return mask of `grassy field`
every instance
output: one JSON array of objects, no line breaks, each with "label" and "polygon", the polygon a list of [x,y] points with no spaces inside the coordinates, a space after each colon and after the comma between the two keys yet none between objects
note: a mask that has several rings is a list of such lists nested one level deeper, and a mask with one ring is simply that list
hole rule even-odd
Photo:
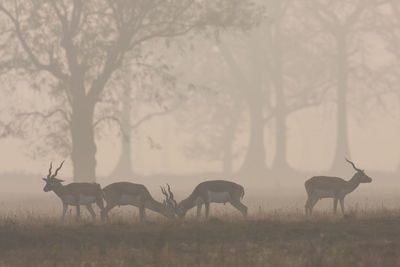
[{"label": "grassy field", "polygon": [[[249,218],[245,220],[229,205],[216,204],[211,207],[211,220],[194,221],[195,208],[190,211],[185,221],[170,221],[149,211],[147,224],[139,223],[137,209],[130,207],[111,210],[111,221],[107,223],[89,220],[87,211],[83,209],[83,219],[79,223],[74,220],[75,210],[69,211],[64,222],[59,220],[62,208],[61,201],[52,193],[43,193],[43,182],[38,178],[28,180],[8,179],[8,187],[2,186],[0,190],[0,266],[185,266],[271,266],[275,267],[286,266],[366,266],[381,267],[400,266],[400,185],[396,176],[388,182],[384,177],[375,174],[373,184],[362,186],[345,198],[346,217],[332,215],[332,200],[322,200],[317,204],[315,217],[307,218],[304,214],[304,205],[306,198],[303,181],[298,181],[289,187],[282,185],[276,186],[260,183],[257,187],[246,185],[246,193],[243,201],[249,208]],[[176,188],[176,200],[181,200],[191,192],[194,182],[186,187]],[[162,196],[158,185],[164,183],[160,181],[148,187],[154,197],[160,200]],[[26,183],[30,185],[21,189],[18,185]]]},{"label": "grassy field", "polygon": [[14,215],[5,215],[0,218],[0,266],[248,266],[400,266],[400,212],[395,210],[371,210],[367,212],[351,212],[344,218],[319,212],[312,218],[308,218],[300,213],[289,213],[283,214],[275,213],[254,215],[245,220],[239,217],[230,216],[214,217],[207,221],[202,220],[170,221],[157,217],[144,224],[133,221],[131,217],[124,215],[115,216],[113,220],[107,223],[85,220],[76,223],[71,216],[63,222],[56,218],[43,215],[39,216],[29,213]]}]

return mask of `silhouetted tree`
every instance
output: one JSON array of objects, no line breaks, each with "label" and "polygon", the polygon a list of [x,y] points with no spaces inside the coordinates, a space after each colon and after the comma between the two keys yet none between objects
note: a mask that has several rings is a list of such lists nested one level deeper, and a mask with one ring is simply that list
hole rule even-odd
[{"label": "silhouetted tree", "polygon": [[336,83],[336,104],[337,108],[336,113],[336,143],[334,156],[332,166],[335,169],[343,167],[343,157],[346,156],[350,157],[350,153],[348,135],[348,111],[349,77],[352,67],[351,60],[351,56],[356,52],[359,47],[356,37],[361,33],[360,28],[360,20],[367,9],[377,2],[373,0],[335,1],[331,1],[311,0],[311,9],[314,13],[314,17],[319,24],[321,30],[321,34],[325,34],[332,38],[334,46],[333,47],[335,54],[332,56],[333,60],[333,71]]},{"label": "silhouetted tree", "polygon": [[[109,177],[131,177],[135,174],[132,165],[132,134],[138,130],[143,124],[154,118],[167,115],[171,113],[181,106],[188,96],[188,92],[185,87],[182,87],[173,73],[173,67],[167,64],[168,60],[163,58],[163,56],[153,54],[132,59],[129,65],[124,67],[120,72],[120,76],[117,80],[123,91],[120,97],[121,107],[120,115],[111,119],[120,125],[121,139],[121,150],[118,162]],[[145,107],[146,111],[139,111]]]},{"label": "silhouetted tree", "polygon": [[190,52],[188,50],[185,54],[191,53],[191,57],[183,57],[180,63],[178,64],[185,77],[184,79],[191,84],[190,90],[192,93],[175,117],[181,128],[186,133],[191,137],[190,141],[184,146],[184,153],[187,158],[213,162],[217,161],[221,163],[221,169],[224,173],[228,174],[233,172],[233,162],[236,157],[233,145],[237,132],[235,128],[241,119],[241,113],[244,107],[238,108],[238,102],[242,102],[237,96],[236,85],[232,80],[230,73],[227,73],[224,63],[213,40],[206,39],[202,38],[202,40],[196,40]]},{"label": "silhouetted tree", "polygon": [[[203,1],[181,0],[170,1],[140,0],[136,1],[122,0],[111,1],[101,0],[88,0],[60,1],[41,0],[32,2],[4,1],[0,2],[0,12],[6,20],[4,32],[5,43],[2,47],[2,54],[6,54],[4,68],[22,70],[37,77],[46,74],[50,75],[49,84],[53,95],[61,95],[65,102],[62,106],[45,114],[35,111],[29,113],[35,117],[48,118],[58,113],[66,120],[65,127],[69,130],[70,136],[74,179],[90,181],[95,180],[96,151],[94,119],[98,103],[102,98],[108,83],[122,64],[128,52],[140,54],[142,47],[147,45],[149,41],[159,38],[168,38],[186,34],[192,30],[211,24],[223,24],[235,17],[235,6],[240,6],[240,1]],[[222,17],[222,13],[229,14]]]},{"label": "silhouetted tree", "polygon": [[[264,142],[265,112],[266,104],[267,95],[265,91],[265,80],[262,73],[264,63],[259,53],[261,44],[257,39],[259,33],[259,29],[253,29],[239,36],[240,44],[228,42],[223,36],[217,38],[219,50],[225,61],[233,82],[236,86],[232,88],[232,93],[237,93],[243,100],[246,104],[248,112],[249,124],[248,128],[249,132],[249,140],[242,165],[241,166],[239,172],[256,175],[265,173],[266,169],[266,154]],[[245,48],[240,52],[240,48]]]},{"label": "silhouetted tree", "polygon": [[246,56],[239,57],[235,55],[229,42],[220,42],[220,50],[232,74],[232,78],[240,89],[242,98],[247,100],[250,120],[250,133],[249,144],[244,161],[241,168],[241,172],[258,174],[262,174],[266,169],[266,149],[264,145],[264,131],[270,122],[274,122],[274,131],[276,150],[272,165],[275,170],[288,170],[287,157],[287,127],[286,122],[289,115],[308,107],[320,104],[323,94],[326,90],[326,83],[324,79],[328,73],[320,66],[326,63],[319,58],[319,54],[311,51],[317,49],[304,40],[310,41],[311,35],[306,27],[297,27],[301,19],[292,15],[296,12],[288,13],[294,1],[269,1],[266,9],[268,15],[264,22],[257,28],[240,37],[242,48]]},{"label": "silhouetted tree", "polygon": [[[397,96],[398,100],[400,100],[399,86],[400,68],[400,34],[399,30],[400,24],[400,2],[393,0],[382,0],[380,6],[375,9],[374,17],[373,17],[376,22],[374,26],[371,30],[378,34],[382,39],[385,45],[386,50],[393,56],[393,60],[388,60],[388,62],[380,71],[379,75],[374,76],[380,78],[375,80],[375,85],[377,80],[379,84],[379,87],[374,87],[375,90],[373,95],[373,105],[376,106],[384,107],[391,112],[391,107],[385,100],[385,96],[389,96],[390,100]],[[400,162],[397,166],[397,172],[400,172]]]},{"label": "silhouetted tree", "polygon": [[269,79],[269,85],[271,89],[271,108],[273,116],[275,143],[275,154],[272,164],[272,169],[282,171],[291,169],[287,161],[287,153],[289,148],[287,144],[289,136],[288,131],[287,121],[290,115],[307,108],[321,104],[322,100],[329,85],[326,81],[329,72],[324,68],[327,60],[322,55],[325,51],[311,42],[315,36],[302,12],[303,1],[295,1],[291,0],[281,1],[271,1],[269,6],[270,12],[270,22],[268,26],[263,29],[266,37],[264,42],[265,44],[264,52],[266,58],[267,64],[266,74]]}]

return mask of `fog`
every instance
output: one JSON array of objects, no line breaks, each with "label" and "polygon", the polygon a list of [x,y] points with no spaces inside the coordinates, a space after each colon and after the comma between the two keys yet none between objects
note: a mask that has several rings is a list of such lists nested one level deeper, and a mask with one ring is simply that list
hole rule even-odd
[{"label": "fog", "polygon": [[[0,192],[1,210],[25,209],[43,212],[36,203],[51,203],[47,212],[59,212],[55,194],[43,192],[44,183],[41,178],[46,177],[50,162],[57,166],[65,160],[58,177],[69,182],[98,182],[103,187],[113,182],[124,181],[144,184],[156,199],[163,198],[158,186],[170,183],[178,201],[189,195],[197,184],[205,180],[224,179],[243,185],[246,192],[244,199],[253,214],[263,210],[303,211],[306,194],[303,183],[314,175],[330,175],[350,179],[355,171],[344,159],[350,159],[373,178],[372,184],[362,185],[350,195],[346,204],[353,208],[396,207],[400,163],[399,82],[400,5],[396,1],[300,0],[230,1],[119,1],[75,1],[42,1],[16,4],[12,1],[1,1],[0,6]],[[330,200],[321,204],[320,209],[332,209]]]}]

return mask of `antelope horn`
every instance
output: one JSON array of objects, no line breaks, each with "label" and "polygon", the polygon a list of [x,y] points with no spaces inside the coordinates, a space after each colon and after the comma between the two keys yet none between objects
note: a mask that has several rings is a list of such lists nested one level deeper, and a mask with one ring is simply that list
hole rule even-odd
[{"label": "antelope horn", "polygon": [[52,161],[50,164],[49,172],[47,178],[50,178],[52,169]]},{"label": "antelope horn", "polygon": [[165,196],[167,201],[169,200],[169,197],[165,189],[166,188],[164,188],[161,186],[160,186],[162,194]]},{"label": "antelope horn", "polygon": [[354,163],[346,158],[345,159],[346,161],[351,164],[353,168],[357,171],[362,171],[356,167]]},{"label": "antelope horn", "polygon": [[177,202],[175,201],[173,193],[172,193],[169,185],[167,182],[168,191],[170,195],[170,199],[173,201],[175,206],[177,205]]},{"label": "antelope horn", "polygon": [[54,178],[57,176],[58,171],[62,168],[64,161],[62,161],[62,162],[58,168],[56,170],[53,176],[51,177]]},{"label": "antelope horn", "polygon": [[173,193],[172,193],[169,185],[167,182],[168,193],[169,191],[170,197],[171,198],[173,198]]}]

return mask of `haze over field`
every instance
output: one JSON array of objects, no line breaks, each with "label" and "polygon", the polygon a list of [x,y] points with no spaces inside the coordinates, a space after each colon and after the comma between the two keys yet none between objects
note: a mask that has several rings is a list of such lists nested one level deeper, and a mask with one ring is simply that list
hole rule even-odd
[{"label": "haze over field", "polygon": [[400,266],[400,44],[400,0],[53,0],[0,0],[0,266],[325,266]]},{"label": "haze over field", "polygon": [[264,1],[175,1],[161,4],[156,1],[114,2],[92,0],[75,3],[43,1],[27,4],[4,1],[0,4],[1,35],[0,42],[1,103],[0,110],[0,168],[3,197],[39,195],[43,198],[54,199],[54,194],[43,195],[41,177],[45,176],[50,162],[58,163],[67,160],[59,176],[68,181],[98,181],[103,186],[115,181],[124,180],[146,184],[154,195],[161,196],[158,186],[168,182],[182,199],[201,181],[211,179],[228,179],[244,185],[248,192],[245,196],[255,203],[266,203],[275,198],[297,204],[292,207],[303,208],[297,198],[305,195],[303,182],[311,176],[322,174],[336,175],[349,179],[355,172],[344,159],[349,157],[360,168],[365,169],[374,180],[372,184],[361,187],[354,196],[375,196],[373,203],[397,190],[400,171],[399,64],[400,15],[397,1],[268,0]]}]

